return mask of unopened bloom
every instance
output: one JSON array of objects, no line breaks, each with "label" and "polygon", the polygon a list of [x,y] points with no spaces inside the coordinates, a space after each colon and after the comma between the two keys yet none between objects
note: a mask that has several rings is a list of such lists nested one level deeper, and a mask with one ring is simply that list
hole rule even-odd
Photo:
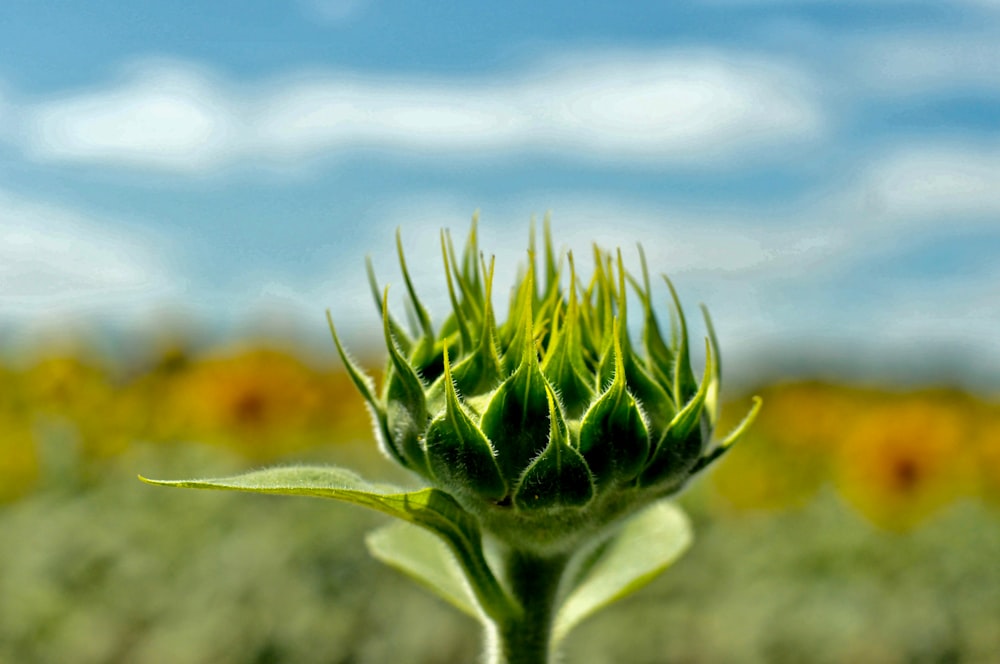
[{"label": "unopened bloom", "polygon": [[[409,333],[389,314],[387,292],[380,294],[370,269],[368,274],[381,309],[388,364],[381,390],[351,362],[335,333],[336,345],[352,377],[371,408],[381,446],[389,457],[456,499],[489,533],[518,548],[543,552],[568,551],[639,508],[679,491],[691,477],[718,457],[745,427],[741,426],[722,445],[712,446],[712,432],[718,420],[720,375],[718,346],[707,315],[706,365],[700,382],[692,371],[687,325],[674,288],[664,276],[674,303],[671,332],[665,337],[653,312],[651,283],[643,256],[639,276],[626,272],[620,251],[613,255],[594,248],[594,271],[589,280],[579,280],[572,254],[557,259],[546,227],[542,270],[536,270],[534,251],[513,290],[507,320],[498,323],[493,306],[493,262],[481,258],[474,224],[460,259],[446,233],[441,238],[444,272],[453,312],[435,329],[410,280],[398,233],[399,256],[415,324]],[[635,290],[643,323],[638,341],[629,338],[628,289]]]}]

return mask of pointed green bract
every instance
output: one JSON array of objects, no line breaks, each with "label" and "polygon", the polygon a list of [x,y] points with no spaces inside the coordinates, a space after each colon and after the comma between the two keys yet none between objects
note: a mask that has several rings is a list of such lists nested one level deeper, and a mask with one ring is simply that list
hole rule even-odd
[{"label": "pointed green bract", "polygon": [[461,404],[452,381],[447,351],[444,364],[445,370],[444,378],[446,397],[446,409],[430,425],[426,434],[426,449],[431,471],[439,483],[455,494],[474,494],[488,500],[498,501],[507,495],[507,486],[496,463],[494,451],[486,437],[469,416]]},{"label": "pointed green bract", "polygon": [[408,466],[421,471],[427,471],[427,460],[420,443],[421,438],[428,422],[424,385],[414,369],[401,354],[395,343],[391,333],[388,314],[388,288],[383,297],[383,330],[391,364],[386,383],[384,398],[387,428],[406,461]]},{"label": "pointed green bract", "polygon": [[440,238],[444,268],[447,283],[449,298],[451,302],[453,310],[453,314],[449,321],[454,321],[459,331],[461,338],[463,351],[468,352],[473,346],[472,336],[467,318],[464,314],[455,290],[454,280],[452,276],[453,266],[449,261],[449,256],[445,233],[442,229]]},{"label": "pointed green bract", "polygon": [[417,295],[408,270],[403,249],[401,235],[401,229],[397,228],[396,235],[396,242],[398,257],[406,288],[409,295],[413,310],[418,320],[420,329],[424,337],[434,339],[434,334],[429,314],[420,301]]},{"label": "pointed green bract", "polygon": [[701,384],[694,396],[673,419],[656,446],[651,459],[640,477],[640,484],[646,486],[662,484],[672,487],[682,485],[699,461],[708,442],[702,431],[701,425],[705,400],[709,386],[715,379],[710,342],[706,341],[706,366]]},{"label": "pointed green bract", "polygon": [[519,337],[519,341],[524,347],[520,355],[520,364],[511,376],[500,385],[492,396],[482,418],[481,429],[489,440],[497,442],[497,461],[507,482],[513,484],[532,460],[547,447],[549,433],[548,386],[541,372],[533,346],[530,308],[523,320],[524,331]]},{"label": "pointed green bract", "polygon": [[383,404],[374,397],[375,388],[374,381],[361,370],[352,360],[343,346],[336,331],[331,314],[327,311],[327,321],[338,353],[350,378],[364,399],[375,421],[376,434],[379,445],[383,452],[405,467],[409,467],[409,463],[403,454],[402,450],[396,447],[396,442],[389,428],[387,414]]},{"label": "pointed green bract", "polygon": [[543,221],[544,250],[545,262],[545,289],[546,297],[553,293],[557,293],[559,289],[559,263],[556,257],[551,231],[551,214],[546,214]]},{"label": "pointed green bract", "polygon": [[[379,285],[374,271],[374,267],[370,256],[366,256],[365,263],[367,277],[370,290],[376,309],[380,316],[383,315],[383,292]],[[409,353],[412,346],[412,341],[401,325],[390,315],[389,318],[389,326],[393,337],[403,353],[405,354]]]},{"label": "pointed green bract", "polygon": [[678,350],[675,357],[673,377],[673,396],[678,404],[686,403],[698,389],[690,361],[687,325],[677,292],[669,278],[662,276],[669,289],[674,305],[679,325],[679,341]]},{"label": "pointed green bract", "polygon": [[713,451],[700,459],[692,472],[698,472],[715,461],[731,448],[746,432],[752,424],[756,418],[762,405],[762,399],[758,396],[754,396],[751,409],[742,420]]},{"label": "pointed green bract", "polygon": [[651,374],[663,385],[671,385],[671,372],[674,362],[674,356],[665,342],[652,306],[652,293],[647,263],[645,253],[640,244],[638,248],[642,277],[642,286],[634,284],[643,306],[644,314],[644,323],[642,335],[644,349],[646,354],[647,365]]},{"label": "pointed green bract", "polygon": [[497,352],[496,325],[491,302],[494,265],[492,258],[484,276],[485,284],[484,302],[482,308],[483,318],[479,331],[479,342],[476,348],[454,368],[453,374],[456,386],[465,396],[476,396],[492,391],[502,382],[504,375],[502,364]]},{"label": "pointed green bract", "polygon": [[594,482],[587,463],[578,451],[568,445],[566,427],[552,393],[548,391],[549,418],[550,428],[548,445],[526,470],[520,481],[514,500],[516,506],[523,509],[541,509],[559,507],[582,507],[592,499],[594,492]]},{"label": "pointed green bract", "polygon": [[614,375],[611,385],[594,403],[583,417],[580,429],[579,449],[599,485],[611,482],[626,482],[634,479],[643,467],[649,452],[649,435],[637,403],[627,389],[619,323],[616,319],[614,331]]},{"label": "pointed green bract", "polygon": [[707,307],[701,305],[701,309],[708,334],[711,351],[715,359],[714,366],[713,379],[708,388],[705,400],[705,408],[713,427],[718,423],[720,411],[721,371],[721,356],[718,339]]},{"label": "pointed green bract", "polygon": [[[594,392],[583,357],[581,348],[578,298],[575,289],[571,286],[565,313],[561,317],[554,316],[552,333],[542,367],[543,374],[556,391],[568,417],[579,418],[593,399]],[[570,283],[575,284],[575,270],[570,256]]]},{"label": "pointed green bract", "polygon": [[534,270],[532,264],[534,258],[529,255],[530,259],[526,274],[515,293],[511,305],[510,318],[504,328],[502,335],[508,346],[502,356],[502,366],[505,373],[510,374],[523,364],[523,359],[527,353],[535,354],[533,317],[534,301]]},{"label": "pointed green bract", "polygon": [[609,381],[617,355],[611,352],[614,343],[621,343],[621,359],[624,369],[625,384],[637,401],[641,404],[651,426],[656,430],[662,430],[670,421],[675,411],[674,402],[668,393],[669,387],[658,384],[655,379],[644,367],[635,354],[627,333],[627,293],[625,288],[626,278],[621,252],[617,253],[618,283],[614,298],[618,303],[618,315],[612,320],[612,331],[616,323],[623,330],[623,334],[614,333],[609,336],[618,338],[617,342],[612,338],[608,341],[613,345],[605,351],[600,368],[600,374],[603,381]]}]

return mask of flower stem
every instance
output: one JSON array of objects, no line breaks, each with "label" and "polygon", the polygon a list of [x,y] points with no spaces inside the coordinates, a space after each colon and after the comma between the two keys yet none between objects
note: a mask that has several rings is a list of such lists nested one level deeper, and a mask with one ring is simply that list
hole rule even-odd
[{"label": "flower stem", "polygon": [[506,577],[512,594],[520,604],[522,611],[517,615],[495,624],[493,634],[494,650],[491,654],[490,664],[548,664],[552,655],[551,634],[557,606],[559,585],[567,562],[568,556],[543,557],[527,552],[512,550],[506,556]]}]

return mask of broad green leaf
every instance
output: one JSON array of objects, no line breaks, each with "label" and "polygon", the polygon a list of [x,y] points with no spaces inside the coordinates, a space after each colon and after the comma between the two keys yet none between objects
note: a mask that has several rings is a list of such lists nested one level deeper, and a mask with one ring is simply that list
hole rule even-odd
[{"label": "broad green leaf", "polygon": [[622,529],[606,546],[600,556],[564,602],[557,614],[553,635],[554,643],[558,644],[575,626],[598,610],[634,592],[647,584],[678,559],[691,543],[692,535],[689,522],[685,514],[673,504],[662,501],[653,505],[627,522]]},{"label": "broad green leaf", "polygon": [[308,496],[330,498],[374,509],[427,529],[441,537],[456,556],[486,613],[492,617],[503,617],[519,611],[499,584],[483,556],[480,531],[474,518],[458,505],[451,496],[437,489],[429,488],[405,493],[391,486],[371,483],[349,470],[333,467],[289,466],[260,470],[233,477],[189,480],[152,480],[139,476],[142,480],[151,484],[188,488],[244,491],[253,493]]},{"label": "broad green leaf", "polygon": [[464,578],[460,565],[441,539],[427,531],[407,523],[393,522],[366,535],[366,544],[372,556],[387,565],[409,576],[446,601],[470,616],[480,618],[477,602]]}]

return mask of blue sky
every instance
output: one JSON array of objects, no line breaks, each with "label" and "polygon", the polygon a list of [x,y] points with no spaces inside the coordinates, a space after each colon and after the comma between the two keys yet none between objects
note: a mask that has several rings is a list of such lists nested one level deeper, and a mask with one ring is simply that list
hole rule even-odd
[{"label": "blue sky", "polygon": [[145,330],[172,311],[233,335],[256,329],[322,340],[326,307],[359,339],[373,327],[361,260],[370,252],[385,282],[399,283],[393,263],[393,231],[401,226],[417,278],[435,311],[445,312],[436,242],[441,226],[463,232],[474,209],[480,209],[485,248],[498,256],[502,284],[522,257],[529,218],[551,212],[557,243],[584,251],[592,238],[627,251],[641,240],[654,269],[672,275],[687,306],[706,301],[715,317],[731,369],[746,374],[781,356],[827,361],[856,351],[868,362],[937,367],[953,359],[992,377],[1000,366],[1000,35],[1000,2],[993,0],[916,1],[710,0],[645,3],[406,3],[377,0],[301,0],[129,3],[118,0],[6,0],[0,22],[0,327],[10,339],[98,324]]}]

